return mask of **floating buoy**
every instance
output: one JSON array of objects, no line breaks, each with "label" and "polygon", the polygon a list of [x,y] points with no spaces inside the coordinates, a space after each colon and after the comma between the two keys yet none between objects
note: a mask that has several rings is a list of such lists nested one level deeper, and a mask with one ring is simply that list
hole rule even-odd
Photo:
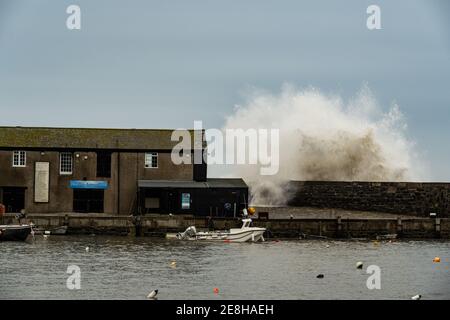
[{"label": "floating buoy", "polygon": [[225,243],[229,243],[232,242],[228,239],[224,240]]},{"label": "floating buoy", "polygon": [[218,294],[219,293],[219,289],[217,287],[213,289],[214,294]]},{"label": "floating buoy", "polygon": [[326,247],[327,248],[329,248],[331,246],[327,244]]},{"label": "floating buoy", "polygon": [[324,275],[322,274],[320,274],[315,277],[321,279],[324,278]]},{"label": "floating buoy", "polygon": [[148,294],[147,298],[150,299],[156,299],[156,295],[158,294],[158,290],[154,290]]},{"label": "floating buoy", "polygon": [[437,263],[441,262],[440,257],[435,257],[433,260],[433,262]]},{"label": "floating buoy", "polygon": [[89,252],[89,248],[88,245],[85,249],[86,252]]},{"label": "floating buoy", "polygon": [[249,215],[254,215],[256,213],[256,209],[253,207],[249,207],[247,211]]},{"label": "floating buoy", "polygon": [[417,295],[416,295],[410,298],[413,300],[420,300],[422,296],[419,294]]},{"label": "floating buoy", "polygon": [[360,261],[356,263],[356,268],[358,269],[362,269],[363,265],[363,262]]},{"label": "floating buoy", "polygon": [[176,267],[176,261],[172,261],[170,264],[171,267],[174,268]]}]

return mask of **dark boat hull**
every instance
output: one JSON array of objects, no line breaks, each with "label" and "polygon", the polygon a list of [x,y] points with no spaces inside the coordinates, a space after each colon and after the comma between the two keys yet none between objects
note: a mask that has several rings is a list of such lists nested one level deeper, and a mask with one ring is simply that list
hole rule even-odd
[{"label": "dark boat hull", "polygon": [[2,225],[1,227],[0,225],[0,241],[25,241],[28,236],[31,232],[31,226],[27,225],[15,226]]}]

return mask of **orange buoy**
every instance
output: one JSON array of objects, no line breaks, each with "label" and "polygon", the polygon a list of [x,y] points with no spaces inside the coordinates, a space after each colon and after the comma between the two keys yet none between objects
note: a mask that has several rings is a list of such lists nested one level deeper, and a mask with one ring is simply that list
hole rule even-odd
[{"label": "orange buoy", "polygon": [[214,294],[218,294],[219,293],[219,289],[217,287],[213,289]]},{"label": "orange buoy", "polygon": [[435,257],[433,260],[433,262],[438,263],[440,262],[440,257]]},{"label": "orange buoy", "polygon": [[249,207],[247,211],[248,211],[249,215],[254,215],[256,211],[257,210],[253,207]]}]

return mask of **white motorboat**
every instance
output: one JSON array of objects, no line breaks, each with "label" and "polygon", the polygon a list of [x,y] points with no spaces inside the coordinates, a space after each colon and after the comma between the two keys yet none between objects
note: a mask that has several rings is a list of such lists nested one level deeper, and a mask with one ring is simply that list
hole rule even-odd
[{"label": "white motorboat", "polygon": [[232,228],[229,230],[224,230],[201,232],[197,232],[195,226],[190,226],[183,232],[176,235],[177,239],[182,240],[199,240],[214,241],[237,242],[248,242],[246,241],[256,242],[260,240],[264,242],[263,234],[267,228],[255,227],[250,226],[252,221],[251,219],[247,218],[241,220],[243,224],[241,228]]}]

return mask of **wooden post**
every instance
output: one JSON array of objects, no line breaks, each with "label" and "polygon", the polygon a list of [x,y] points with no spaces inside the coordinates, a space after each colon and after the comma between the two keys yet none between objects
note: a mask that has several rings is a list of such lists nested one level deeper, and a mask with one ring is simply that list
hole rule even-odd
[{"label": "wooden post", "polygon": [[397,219],[397,223],[396,227],[397,235],[402,235],[403,230],[402,221],[401,217],[398,217]]},{"label": "wooden post", "polygon": [[349,223],[349,218],[347,218],[347,225],[346,223],[347,227],[347,238],[350,238]]},{"label": "wooden post", "polygon": [[337,233],[336,235],[339,239],[342,235],[342,223],[341,218],[339,215],[337,218]]},{"label": "wooden post", "polygon": [[437,238],[440,238],[441,236],[441,231],[440,218],[436,218],[435,221],[435,233]]}]

